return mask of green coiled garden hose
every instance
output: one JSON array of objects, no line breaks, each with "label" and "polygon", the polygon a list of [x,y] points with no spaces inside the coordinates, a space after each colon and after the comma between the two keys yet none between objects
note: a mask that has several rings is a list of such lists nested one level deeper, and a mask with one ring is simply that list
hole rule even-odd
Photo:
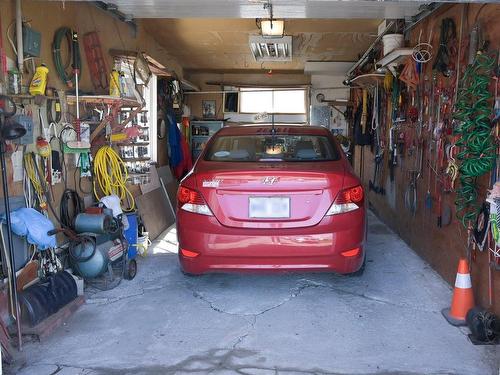
[{"label": "green coiled garden hose", "polygon": [[457,155],[460,177],[460,186],[457,190],[455,204],[457,208],[457,216],[465,227],[476,220],[480,207],[477,201],[478,196],[477,187],[477,178],[491,171],[496,157],[496,147],[492,131],[490,118],[492,111],[491,95],[488,89],[492,73],[497,59],[484,53],[478,53],[473,63],[467,67],[461,82],[455,107],[454,119],[458,121],[458,125],[453,132],[460,137],[455,144],[462,150]]},{"label": "green coiled garden hose", "polygon": [[[81,59],[78,41],[77,42],[76,34],[69,27],[60,27],[55,33],[52,47],[53,49],[53,58],[56,71],[61,80],[71,88],[75,82],[75,77],[74,70],[78,68],[81,72]],[[68,61],[63,64],[61,53],[62,40],[66,38],[68,45]],[[70,72],[66,72],[68,68],[72,68]],[[73,65],[70,63],[73,57]]]}]

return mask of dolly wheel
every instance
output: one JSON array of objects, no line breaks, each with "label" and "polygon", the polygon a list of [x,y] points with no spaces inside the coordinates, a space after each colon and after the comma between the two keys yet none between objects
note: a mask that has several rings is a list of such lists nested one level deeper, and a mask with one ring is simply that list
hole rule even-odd
[{"label": "dolly wheel", "polygon": [[135,259],[133,259],[128,261],[125,278],[128,280],[130,280],[134,279],[137,273],[137,263]]}]

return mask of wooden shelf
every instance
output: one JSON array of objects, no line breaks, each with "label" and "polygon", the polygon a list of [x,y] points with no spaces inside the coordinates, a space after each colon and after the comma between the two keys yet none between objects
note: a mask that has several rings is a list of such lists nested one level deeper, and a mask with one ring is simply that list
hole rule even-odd
[{"label": "wooden shelf", "polygon": [[124,142],[119,142],[121,143],[117,143],[117,146],[147,146],[151,143],[147,142],[132,142],[128,143]]},{"label": "wooden shelf", "polygon": [[145,157],[143,158],[123,158],[121,159],[125,162],[132,162],[145,161],[149,161],[152,159],[149,157]]},{"label": "wooden shelf", "polygon": [[[79,97],[79,103],[103,104],[107,104],[112,105],[117,104],[126,107],[140,107],[141,103],[134,99],[126,98],[113,97],[108,95],[83,95]],[[66,97],[68,105],[72,105],[76,104],[76,95],[69,95]]]},{"label": "wooden shelf", "polygon": [[325,103],[330,105],[342,107],[353,106],[353,102],[350,101],[346,99],[347,100],[338,99],[328,100],[324,99],[326,100],[322,100],[321,103]]},{"label": "wooden shelf", "polygon": [[9,95],[11,94],[5,94],[8,96],[12,98],[13,99],[30,100],[34,100],[38,98],[44,99],[57,99],[57,97],[51,97],[44,95],[38,95],[34,96],[29,94],[15,94]]},{"label": "wooden shelf", "polygon": [[[120,111],[124,113],[129,113],[133,111],[134,110],[128,109],[121,109]],[[150,111],[147,110],[141,110],[137,113],[146,113]],[[126,107],[125,105],[124,107]]]}]

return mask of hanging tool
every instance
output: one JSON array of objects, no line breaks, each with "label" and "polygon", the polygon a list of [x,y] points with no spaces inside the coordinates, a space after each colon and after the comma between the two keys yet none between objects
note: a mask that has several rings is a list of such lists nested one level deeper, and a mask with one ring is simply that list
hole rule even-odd
[{"label": "hanging tool", "polygon": [[368,91],[365,89],[363,89],[362,94],[362,107],[361,124],[362,134],[365,134],[366,130],[367,119],[368,111]]},{"label": "hanging tool", "polygon": [[429,136],[428,144],[429,142],[428,151],[428,156],[427,160],[428,168],[427,191],[425,199],[425,207],[430,211],[432,208],[432,195],[430,190],[431,186],[431,176],[432,168],[431,164],[432,152],[432,141]]},{"label": "hanging tool", "polygon": [[433,69],[441,73],[446,77],[448,77],[451,75],[450,62],[450,45],[452,40],[455,40],[457,35],[456,30],[455,21],[451,18],[446,18],[442,20],[438,52],[435,61],[433,65]]},{"label": "hanging tool", "polygon": [[459,168],[453,155],[453,154],[455,146],[453,143],[453,145],[449,145],[449,147],[446,152],[447,154],[448,164],[446,170],[446,174],[449,175],[450,179],[450,190],[454,190],[455,186],[455,182],[459,174]]},{"label": "hanging tool", "polygon": [[399,79],[405,83],[410,89],[416,90],[417,86],[419,83],[419,79],[415,60],[411,57],[407,57],[404,67],[399,77]]},{"label": "hanging tool", "polygon": [[85,141],[81,141],[81,126],[79,100],[79,78],[81,66],[78,43],[78,35],[76,31],[72,31],[72,63],[74,80],[75,84],[76,100],[76,117],[74,123],[74,127],[77,137],[77,141],[71,141],[67,142],[67,145],[70,149],[75,150],[78,152],[87,152],[90,148],[90,143]]}]

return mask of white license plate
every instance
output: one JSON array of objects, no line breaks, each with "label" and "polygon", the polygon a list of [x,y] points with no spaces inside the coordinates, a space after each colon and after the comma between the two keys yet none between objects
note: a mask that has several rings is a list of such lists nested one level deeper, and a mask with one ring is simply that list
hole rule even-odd
[{"label": "white license plate", "polygon": [[249,218],[290,218],[290,197],[249,197]]}]

